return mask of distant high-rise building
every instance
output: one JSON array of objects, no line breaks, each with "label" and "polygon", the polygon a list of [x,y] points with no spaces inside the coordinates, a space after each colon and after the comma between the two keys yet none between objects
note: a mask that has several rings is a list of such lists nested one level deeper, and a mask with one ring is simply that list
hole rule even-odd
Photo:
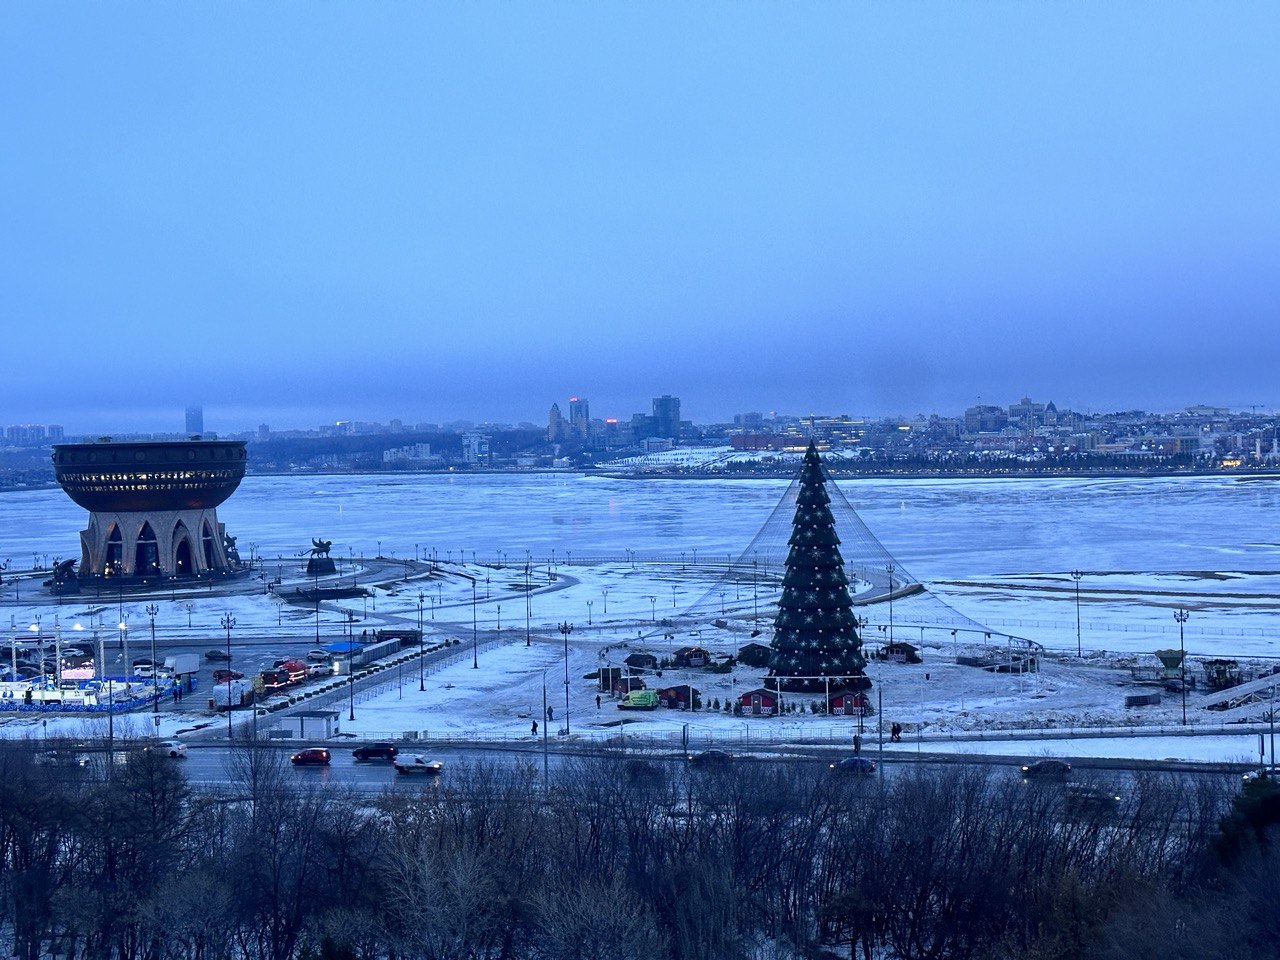
[{"label": "distant high-rise building", "polygon": [[565,431],[565,424],[557,403],[553,403],[550,409],[548,418],[547,439],[551,442],[557,442],[563,438]]},{"label": "distant high-rise building", "polygon": [[583,439],[589,435],[589,401],[585,398],[571,397],[569,403],[569,421],[570,429],[574,436]]},{"label": "distant high-rise building", "polygon": [[652,399],[652,413],[655,423],[656,435],[660,437],[678,438],[680,429],[680,398],[667,395]]},{"label": "distant high-rise building", "polygon": [[203,410],[202,406],[188,406],[185,411],[185,419],[186,433],[188,436],[204,434],[204,429]]},{"label": "distant high-rise building", "polygon": [[257,429],[257,435],[259,440],[267,440],[270,436],[270,426],[267,424],[260,424]]}]

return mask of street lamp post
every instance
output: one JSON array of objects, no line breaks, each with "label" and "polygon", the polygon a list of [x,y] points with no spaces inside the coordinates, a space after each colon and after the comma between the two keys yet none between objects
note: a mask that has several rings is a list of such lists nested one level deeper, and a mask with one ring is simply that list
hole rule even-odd
[{"label": "street lamp post", "polygon": [[355,718],[354,713],[354,669],[353,648],[354,644],[353,637],[349,635],[347,652],[348,666],[349,708],[349,721],[354,722]]},{"label": "street lamp post", "polygon": [[527,556],[524,570],[525,578],[525,587],[524,591],[526,603],[526,647],[531,646],[531,585],[530,580],[531,572],[530,561]]},{"label": "street lamp post", "polygon": [[473,635],[473,669],[478,669],[478,643],[476,582],[474,577],[471,582],[472,591]]},{"label": "street lamp post", "polygon": [[559,630],[562,634],[564,642],[565,702],[565,725],[564,731],[567,736],[570,731],[569,708],[570,683],[569,678],[568,649],[568,638],[573,629],[572,624],[566,621],[559,624]]},{"label": "street lamp post", "polygon": [[607,597],[610,588],[606,587],[601,590],[603,601],[603,614],[607,616]]},{"label": "street lamp post", "polygon": [[149,603],[145,609],[150,621],[151,661],[151,677],[153,708],[153,714],[158,713],[159,694],[158,681],[158,672],[156,658],[155,620],[160,608],[154,603]]},{"label": "street lamp post", "polygon": [[893,643],[893,599],[894,581],[893,576],[896,568],[893,563],[888,563],[885,568],[888,575],[888,641],[890,645]]},{"label": "street lamp post", "polygon": [[420,591],[418,595],[418,626],[420,646],[419,670],[420,674],[420,692],[425,692],[424,665],[424,658],[425,654],[424,639],[423,606],[425,598],[425,593]]},{"label": "street lamp post", "polygon": [[1185,656],[1184,625],[1189,617],[1189,613],[1186,609],[1180,608],[1174,612],[1174,617],[1179,626],[1180,654],[1180,678],[1182,709],[1182,725],[1186,726],[1186,673]]},{"label": "street lamp post", "polygon": [[753,559],[753,625],[758,622],[758,559]]},{"label": "street lamp post", "polygon": [[235,618],[228,610],[221,619],[221,625],[226,632],[227,674],[227,685],[228,689],[226,709],[227,713],[228,741],[232,740],[232,704],[231,700],[232,684],[232,677],[231,632],[236,623]]},{"label": "street lamp post", "polygon": [[647,596],[651,603],[651,618],[652,622],[656,623],[656,596],[652,595]]},{"label": "street lamp post", "polygon": [[1081,628],[1080,607],[1080,582],[1083,576],[1083,572],[1079,570],[1074,570],[1069,574],[1075,582],[1075,595],[1077,638],[1077,654],[1078,658],[1082,658]]},{"label": "street lamp post", "polygon": [[589,599],[586,602],[588,610],[588,626],[591,627],[592,625],[592,609],[593,601]]}]

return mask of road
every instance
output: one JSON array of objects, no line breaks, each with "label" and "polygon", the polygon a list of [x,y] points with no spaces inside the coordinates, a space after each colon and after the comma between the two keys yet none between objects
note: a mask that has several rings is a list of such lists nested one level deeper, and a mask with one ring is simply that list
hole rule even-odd
[{"label": "road", "polygon": [[[541,742],[523,745],[427,744],[400,744],[402,755],[420,752],[429,759],[443,761],[444,767],[439,777],[401,776],[387,763],[355,763],[350,750],[360,741],[328,745],[332,760],[328,767],[289,767],[288,756],[310,743],[264,744],[258,748],[279,759],[286,777],[295,783],[355,790],[362,793],[447,786],[481,764],[526,772],[534,778],[542,777],[544,760],[551,774],[583,761],[596,761],[623,766],[639,761],[663,768],[673,777],[690,768],[685,754],[673,750],[629,752],[595,749],[549,749],[544,756]],[[1073,761],[1077,780],[1111,782],[1121,788],[1142,772],[1157,771],[1238,781],[1241,772],[1233,765],[1194,765],[1147,761]],[[174,761],[194,787],[213,790],[229,786],[246,763],[248,747],[211,743],[188,747],[187,757]],[[887,754],[880,768],[887,780],[923,769],[937,771],[958,766],[994,767],[995,775],[1020,778],[1019,765],[1037,757]],[[754,744],[734,748],[734,766],[771,762],[810,764],[827,766],[850,751],[807,747],[763,749]],[[876,751],[864,751],[864,756],[877,760]],[[100,769],[100,761],[91,769]]]}]

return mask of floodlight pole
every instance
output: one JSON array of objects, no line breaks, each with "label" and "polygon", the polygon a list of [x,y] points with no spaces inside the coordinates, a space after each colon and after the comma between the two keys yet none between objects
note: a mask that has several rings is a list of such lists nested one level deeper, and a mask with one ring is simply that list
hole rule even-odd
[{"label": "floodlight pole", "polygon": [[1075,595],[1077,638],[1077,657],[1082,658],[1081,627],[1080,598],[1080,582],[1084,574],[1079,570],[1074,570],[1069,574],[1075,582]]}]

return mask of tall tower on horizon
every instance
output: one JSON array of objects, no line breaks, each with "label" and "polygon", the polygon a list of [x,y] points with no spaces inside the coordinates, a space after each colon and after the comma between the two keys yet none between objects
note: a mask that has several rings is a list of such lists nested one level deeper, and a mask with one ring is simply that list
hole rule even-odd
[{"label": "tall tower on horizon", "polygon": [[679,398],[668,395],[664,395],[653,399],[652,406],[656,435],[660,437],[675,439],[679,437],[681,416]]},{"label": "tall tower on horizon", "polygon": [[569,423],[570,429],[574,436],[583,439],[587,438],[589,431],[589,401],[585,398],[571,397],[569,401]]},{"label": "tall tower on horizon", "polygon": [[188,406],[185,411],[185,431],[187,436],[202,435],[204,431],[203,408],[199,405]]}]

